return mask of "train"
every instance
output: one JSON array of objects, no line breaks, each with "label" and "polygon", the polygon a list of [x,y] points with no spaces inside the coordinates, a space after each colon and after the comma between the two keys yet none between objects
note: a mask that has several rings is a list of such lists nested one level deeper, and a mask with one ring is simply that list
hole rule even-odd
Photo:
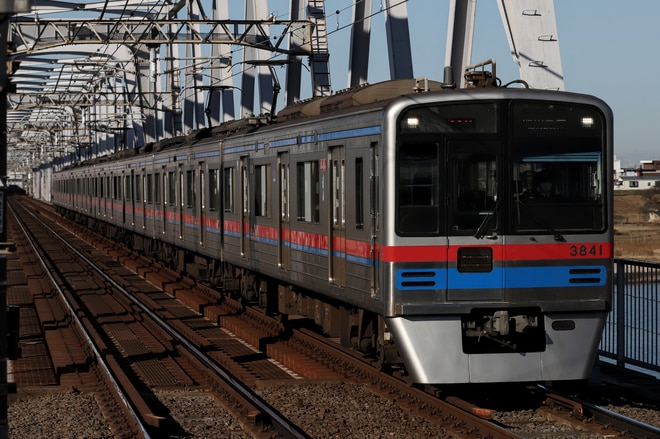
[{"label": "train", "polygon": [[326,336],[371,356],[379,367],[403,371],[412,384],[442,384],[517,382],[548,382],[587,379],[592,372],[601,334],[612,305],[613,211],[611,172],[613,168],[613,113],[606,103],[596,97],[575,93],[473,83],[467,88],[450,88],[440,81],[405,79],[366,85],[296,103],[274,115],[248,117],[130,150],[49,170],[49,196],[59,212],[210,284],[289,322],[302,319],[317,326]]}]

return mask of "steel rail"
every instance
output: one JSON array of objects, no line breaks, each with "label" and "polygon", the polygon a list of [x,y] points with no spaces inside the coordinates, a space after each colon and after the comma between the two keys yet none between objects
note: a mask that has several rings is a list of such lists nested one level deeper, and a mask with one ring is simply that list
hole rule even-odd
[{"label": "steel rail", "polygon": [[[36,243],[26,228],[23,221],[18,215],[14,207],[8,203],[9,210],[16,220],[18,225],[24,234],[39,261],[45,269],[46,274],[64,302],[68,310],[70,316],[80,329],[86,341],[92,349],[97,362],[119,396],[143,437],[148,439],[150,436],[144,424],[130,403],[128,398],[121,388],[103,357],[98,349],[91,336],[78,317],[76,312],[52,273],[47,262],[42,256]],[[24,210],[38,221],[57,238],[66,243],[57,233],[34,214],[26,209]]]},{"label": "steel rail", "polygon": [[124,288],[92,261],[61,237],[48,225],[32,213],[28,212],[44,225],[43,226],[60,239],[62,243],[73,251],[76,255],[93,269],[102,277],[142,311],[152,319],[165,331],[193,354],[197,359],[223,379],[232,389],[260,410],[270,421],[273,428],[285,439],[311,439],[308,435],[295,424],[291,422],[276,409],[266,402],[248,387],[242,385],[237,379],[216,363],[188,340],[169,325],[145,305],[136,299]]},{"label": "steel rail", "polygon": [[[615,412],[581,399],[562,395],[550,388],[538,384],[537,386],[545,392],[547,396],[560,404],[565,405],[572,409],[575,416],[594,419],[600,423],[639,438],[647,438],[660,437],[660,428],[647,424],[637,420]],[[558,394],[558,398],[553,397]]]}]

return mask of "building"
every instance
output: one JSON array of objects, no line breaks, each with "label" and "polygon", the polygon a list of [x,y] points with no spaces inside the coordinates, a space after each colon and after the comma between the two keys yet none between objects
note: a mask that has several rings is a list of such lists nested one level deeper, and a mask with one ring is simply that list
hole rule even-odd
[{"label": "building", "polygon": [[660,160],[642,160],[639,167],[629,168],[621,168],[620,160],[614,159],[614,190],[642,190],[660,187]]}]

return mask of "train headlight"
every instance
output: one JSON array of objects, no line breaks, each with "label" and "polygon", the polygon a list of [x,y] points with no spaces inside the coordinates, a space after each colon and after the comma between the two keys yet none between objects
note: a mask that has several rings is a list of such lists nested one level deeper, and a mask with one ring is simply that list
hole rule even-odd
[{"label": "train headlight", "polygon": [[583,117],[581,120],[581,124],[583,128],[592,128],[594,124],[594,120],[593,117]]},{"label": "train headlight", "polygon": [[416,117],[409,117],[406,122],[409,129],[417,129],[419,125],[419,119]]}]

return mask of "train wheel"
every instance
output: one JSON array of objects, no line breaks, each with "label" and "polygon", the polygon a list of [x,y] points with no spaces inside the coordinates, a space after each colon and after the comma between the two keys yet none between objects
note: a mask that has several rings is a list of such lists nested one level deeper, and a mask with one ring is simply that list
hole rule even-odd
[{"label": "train wheel", "polygon": [[256,277],[250,271],[246,270],[242,270],[241,277],[241,297],[247,301],[250,302],[256,301],[258,298],[257,285],[258,283]]}]

